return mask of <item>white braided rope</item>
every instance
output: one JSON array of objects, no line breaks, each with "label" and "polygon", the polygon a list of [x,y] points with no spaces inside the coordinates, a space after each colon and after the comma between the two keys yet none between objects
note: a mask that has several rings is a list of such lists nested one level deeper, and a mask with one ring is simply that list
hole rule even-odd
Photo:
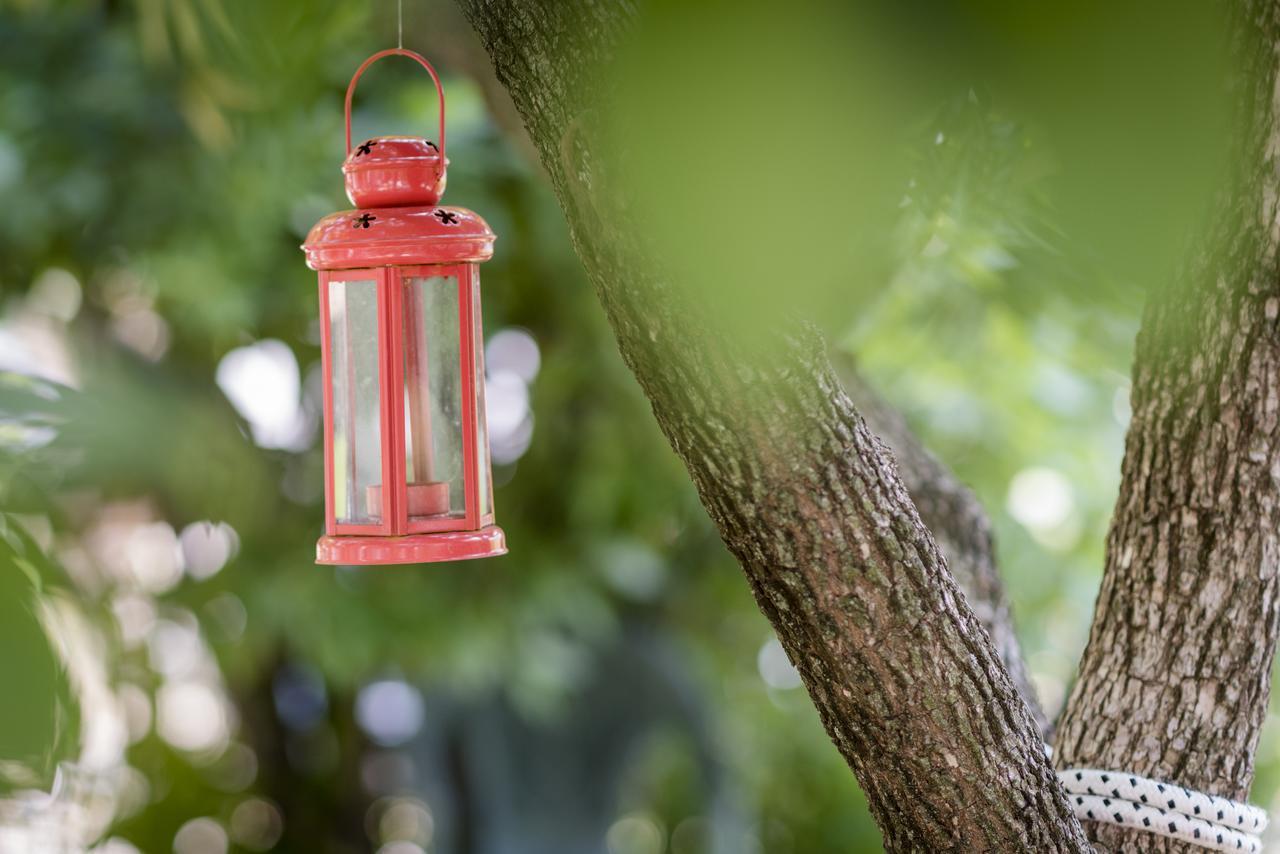
[{"label": "white braided rope", "polygon": [[1087,769],[1070,769],[1056,773],[1067,792],[1077,818],[1114,824],[1177,839],[1212,850],[1255,854],[1263,849],[1258,834],[1267,826],[1267,814],[1258,807],[1190,790],[1177,785],[1122,772]]}]

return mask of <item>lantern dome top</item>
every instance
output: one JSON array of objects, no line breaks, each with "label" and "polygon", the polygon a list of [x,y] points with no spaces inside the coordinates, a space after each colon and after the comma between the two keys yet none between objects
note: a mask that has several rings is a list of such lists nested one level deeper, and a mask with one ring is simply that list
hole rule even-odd
[{"label": "lantern dome top", "polygon": [[414,136],[383,136],[366,140],[350,150],[342,166],[348,199],[359,208],[436,205],[445,189],[447,160],[438,146],[431,140]]},{"label": "lantern dome top", "polygon": [[[352,269],[377,266],[426,265],[481,262],[491,258],[495,235],[481,216],[462,208],[437,206],[446,184],[445,100],[438,74],[421,55],[395,47],[372,55],[355,71],[347,90],[344,109],[347,155],[342,166],[348,196],[357,209],[330,214],[312,228],[303,246],[309,267],[316,270]],[[420,136],[378,136],[353,146],[351,130],[352,101],[358,80],[370,65],[386,56],[404,56],[417,62],[428,72],[436,86],[439,111],[438,144]]]},{"label": "lantern dome top", "polygon": [[477,214],[464,208],[440,206],[415,206],[411,207],[360,209],[334,213],[320,220],[310,231],[303,246],[309,268],[317,270],[349,269],[387,265],[418,265],[479,262],[492,258],[495,235],[486,222]]}]

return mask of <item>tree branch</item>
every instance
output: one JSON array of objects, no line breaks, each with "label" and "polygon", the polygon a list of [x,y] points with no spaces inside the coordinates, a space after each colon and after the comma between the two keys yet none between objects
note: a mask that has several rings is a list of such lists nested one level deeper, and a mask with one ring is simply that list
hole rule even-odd
[{"label": "tree branch", "polygon": [[834,364],[847,394],[874,434],[883,439],[893,451],[901,477],[924,522],[937,541],[950,570],[979,621],[983,624],[1017,689],[1031,711],[1042,734],[1047,736],[1051,727],[1040,706],[1016,636],[1011,611],[997,567],[989,518],[977,497],[926,449],[900,413],[878,395],[858,372],[851,356],[837,353]]},{"label": "tree branch", "polygon": [[[952,573],[978,619],[987,630],[1018,691],[1028,705],[1042,733],[1047,736],[1049,728],[1026,667],[1014,629],[1014,624],[996,563],[989,519],[974,495],[922,445],[901,415],[868,385],[848,355],[836,351],[833,362],[845,390],[874,433],[888,443],[898,462],[899,472],[926,525],[935,536]],[[432,11],[433,27],[425,34],[432,55],[442,56],[451,67],[462,68],[478,82],[489,106],[503,130],[536,169],[544,171],[539,156],[506,89],[496,77],[487,54],[456,6],[441,4]]]},{"label": "tree branch", "polygon": [[[1059,764],[1123,769],[1239,800],[1247,795],[1253,776],[1253,756],[1267,709],[1280,606],[1280,282],[1277,152],[1280,148],[1275,91],[1280,15],[1274,2],[1240,2],[1235,7],[1236,58],[1242,67],[1234,89],[1240,122],[1237,180],[1229,185],[1215,215],[1207,246],[1172,287],[1150,299],[1136,349],[1131,395],[1133,413],[1122,470],[1122,483],[1108,540],[1105,571],[1080,672],[1058,729]],[[1192,851],[1188,847],[1117,828],[1090,828],[1102,843],[1129,851]]]},{"label": "tree branch", "polygon": [[718,328],[690,296],[657,274],[610,181],[609,156],[592,134],[593,86],[629,22],[625,7],[591,3],[464,0],[463,6],[521,113],[567,214],[572,237],[615,331],[621,352],[652,403],[659,424],[688,469],[705,505],[802,677],[829,733],[860,780],[889,850],[1088,851],[1088,846],[1049,767],[1035,722],[946,567],[942,553],[916,512],[886,448],[872,435],[844,394],[818,341],[801,330],[756,349]]}]

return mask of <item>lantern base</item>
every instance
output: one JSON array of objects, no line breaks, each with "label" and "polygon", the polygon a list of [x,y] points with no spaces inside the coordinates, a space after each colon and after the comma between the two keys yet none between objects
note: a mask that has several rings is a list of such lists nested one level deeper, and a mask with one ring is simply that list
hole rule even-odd
[{"label": "lantern base", "polygon": [[464,560],[502,555],[507,552],[504,532],[494,524],[476,531],[457,531],[392,537],[376,536],[324,536],[318,540],[316,550],[316,563],[326,565],[372,565],[413,564]]}]

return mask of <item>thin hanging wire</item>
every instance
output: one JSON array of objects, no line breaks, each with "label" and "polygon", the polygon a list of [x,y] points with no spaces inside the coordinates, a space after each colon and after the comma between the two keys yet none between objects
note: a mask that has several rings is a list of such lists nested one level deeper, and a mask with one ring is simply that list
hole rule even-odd
[{"label": "thin hanging wire", "polygon": [[397,0],[398,47],[399,49],[403,49],[403,0]]}]

